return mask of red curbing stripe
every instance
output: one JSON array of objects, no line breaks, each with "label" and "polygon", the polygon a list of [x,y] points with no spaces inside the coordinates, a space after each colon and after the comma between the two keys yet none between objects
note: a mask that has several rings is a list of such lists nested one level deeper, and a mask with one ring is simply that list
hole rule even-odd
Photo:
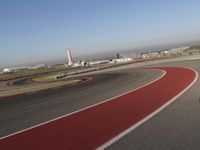
[{"label": "red curbing stripe", "polygon": [[[114,97],[106,100],[102,102],[98,103],[95,104],[84,108],[73,112],[62,116],[56,118],[42,123],[23,130],[13,133],[3,137],[0,137],[0,140],[16,135],[26,131],[30,130],[34,128],[39,127],[51,122],[56,121],[65,117],[75,114],[90,108],[101,104],[105,103],[109,101],[114,100],[119,97],[122,96],[123,96],[131,92],[135,91],[148,85],[160,79],[164,76],[165,76],[166,72],[164,71],[163,70],[163,74],[158,78],[142,86],[137,88],[130,91]],[[158,69],[150,69],[150,68],[147,70],[160,70]]]},{"label": "red curbing stripe", "polygon": [[14,135],[3,138],[0,141],[0,149],[6,149],[10,150],[15,149],[21,149],[19,150],[27,149],[31,150],[40,149],[44,150],[46,149],[50,150],[59,149],[93,149],[98,147],[131,127],[160,108],[162,108],[165,104],[170,103],[170,100],[175,99],[187,90],[197,79],[197,74],[193,70],[185,68],[171,67],[159,67],[153,69],[158,69],[166,71],[166,75],[159,79],[141,88],[126,94],[105,102],[80,111],[67,116],[62,118],[62,117],[46,124],[19,133]]},{"label": "red curbing stripe", "polygon": [[[102,145],[95,149],[100,150],[101,150],[105,149],[110,146],[114,143],[121,139],[121,138],[125,136],[136,129],[138,127],[150,119],[155,115],[161,111],[166,107],[176,100],[178,98],[183,94],[196,82],[198,78],[198,74],[196,70],[189,68],[184,67],[187,69],[190,69],[194,71],[196,75],[196,76],[192,83],[190,84],[182,91],[177,95],[163,105],[161,107],[154,111],[150,114],[132,126],[119,134]],[[146,69],[148,69],[147,67]]]}]

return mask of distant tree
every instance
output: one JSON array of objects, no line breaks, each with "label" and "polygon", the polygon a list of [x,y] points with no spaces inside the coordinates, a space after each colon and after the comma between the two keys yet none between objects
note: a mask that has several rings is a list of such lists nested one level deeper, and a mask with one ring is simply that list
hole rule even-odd
[{"label": "distant tree", "polygon": [[120,54],[118,52],[117,54],[117,59],[121,58],[120,57]]}]

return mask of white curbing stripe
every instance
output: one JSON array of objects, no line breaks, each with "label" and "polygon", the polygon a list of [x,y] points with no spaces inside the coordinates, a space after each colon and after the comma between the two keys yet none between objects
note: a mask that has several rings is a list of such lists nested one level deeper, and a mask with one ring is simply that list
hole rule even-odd
[{"label": "white curbing stripe", "polygon": [[183,67],[181,68],[186,68],[191,70],[195,72],[195,78],[192,83],[190,83],[187,87],[174,97],[159,108],[140,121],[135,124],[131,127],[127,129],[118,135],[102,145],[102,146],[99,147],[95,150],[101,150],[105,149],[111,145],[116,142],[121,138],[125,136],[129,133],[136,129],[138,127],[142,124],[147,121],[155,115],[161,111],[166,107],[176,100],[179,97],[183,94],[197,81],[198,77],[198,72],[195,70],[191,68]]},{"label": "white curbing stripe", "polygon": [[29,128],[23,129],[25,130],[18,131],[14,133],[1,137],[0,136],[0,140],[3,140],[4,139],[18,134],[32,129],[37,127],[42,126],[48,123],[58,120],[63,118],[74,114],[85,110],[96,106],[107,102],[115,99],[122,96],[137,90],[153,83],[154,82],[158,81],[159,80],[166,75],[166,71],[159,69],[151,69],[153,68],[149,69],[147,68],[145,69],[152,70],[158,70],[163,72],[163,74],[158,78],[146,84],[132,90],[127,92],[114,97],[106,100],[102,102],[89,106],[79,110],[73,112],[59,117],[48,121],[42,123],[31,127]]}]

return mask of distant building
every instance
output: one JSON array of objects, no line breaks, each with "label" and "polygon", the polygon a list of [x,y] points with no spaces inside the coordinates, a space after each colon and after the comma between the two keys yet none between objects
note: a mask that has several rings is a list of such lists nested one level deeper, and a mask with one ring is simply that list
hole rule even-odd
[{"label": "distant building", "polygon": [[46,64],[40,64],[35,67],[37,68],[41,68],[50,67]]},{"label": "distant building", "polygon": [[7,73],[12,72],[12,70],[8,68],[4,68],[6,69],[3,69],[2,73]]},{"label": "distant building", "polygon": [[80,61],[80,62],[73,63],[73,67],[84,67],[88,66],[88,62],[84,61]]},{"label": "distant building", "polygon": [[160,56],[159,52],[152,52],[148,53],[148,55],[151,59],[152,58],[160,57]]},{"label": "distant building", "polygon": [[142,54],[140,53],[132,53],[128,56],[130,56],[130,58],[134,59],[138,59],[142,58]]},{"label": "distant building", "polygon": [[122,63],[129,62],[133,60],[132,58],[121,58],[117,59],[114,59],[109,62],[111,63]]},{"label": "distant building", "polygon": [[170,56],[171,55],[183,55],[183,52],[190,47],[181,47],[179,48],[175,48],[168,50]]},{"label": "distant building", "polygon": [[13,72],[17,72],[21,70],[28,69],[30,67],[26,66],[21,67],[7,68],[3,69],[2,73],[8,73]]},{"label": "distant building", "polygon": [[109,63],[109,60],[100,60],[96,61],[91,61],[87,64],[91,65],[94,65],[105,64]]},{"label": "distant building", "polygon": [[169,56],[169,54],[168,50],[165,50],[160,52],[160,56]]},{"label": "distant building", "polygon": [[47,68],[51,67],[46,64],[40,64],[32,67],[27,68],[30,69],[37,69],[43,68]]},{"label": "distant building", "polygon": [[142,54],[142,58],[145,59],[149,58],[149,55],[147,53],[143,53],[145,54]]}]

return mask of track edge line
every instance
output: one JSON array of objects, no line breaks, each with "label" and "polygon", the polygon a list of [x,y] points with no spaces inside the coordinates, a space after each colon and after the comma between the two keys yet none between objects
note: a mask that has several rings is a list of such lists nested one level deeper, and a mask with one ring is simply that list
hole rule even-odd
[{"label": "track edge line", "polygon": [[[145,84],[134,89],[124,93],[111,98],[96,104],[92,105],[89,106],[78,110],[56,118],[50,120],[36,125],[22,130],[15,132],[11,134],[5,135],[7,136],[0,137],[0,140],[2,140],[13,136],[19,134],[23,132],[25,132],[32,129],[36,128],[40,126],[42,126],[51,122],[54,122],[55,121],[66,117],[80,112],[96,106],[107,102],[110,101],[115,100],[117,98],[127,94],[135,91],[140,89],[153,83],[159,80],[165,76],[166,75],[166,71],[165,70],[157,69],[151,69],[153,68],[147,70],[158,70],[163,72],[163,74],[159,77],[154,80],[151,80],[153,81],[146,83],[148,84]],[[141,69],[143,69],[142,67]]]},{"label": "track edge line", "polygon": [[127,135],[129,133],[133,131],[138,127],[147,121],[160,112],[165,108],[172,103],[183,94],[191,87],[192,87],[195,82],[197,81],[198,77],[198,72],[194,69],[186,67],[182,67],[180,68],[184,68],[192,70],[194,73],[195,71],[195,77],[193,81],[184,89],[179,93],[167,102],[156,110],[154,111],[150,114],[144,118],[140,121],[135,124],[121,133],[116,136],[108,141],[99,147],[95,149],[97,150],[103,150],[110,146],[119,140],[123,137]]}]

